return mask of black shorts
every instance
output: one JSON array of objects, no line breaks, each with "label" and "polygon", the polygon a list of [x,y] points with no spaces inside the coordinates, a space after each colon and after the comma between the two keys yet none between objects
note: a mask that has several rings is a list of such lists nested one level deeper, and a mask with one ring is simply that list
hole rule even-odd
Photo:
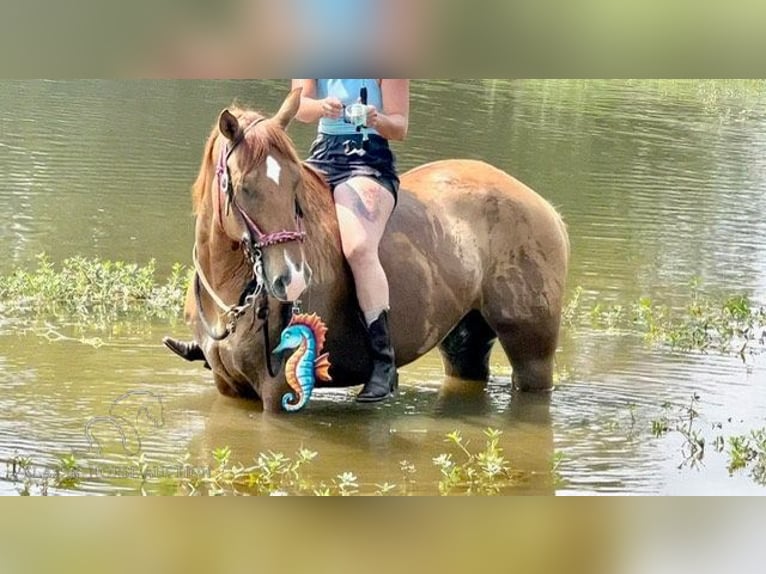
[{"label": "black shorts", "polygon": [[386,139],[378,135],[370,134],[367,149],[360,155],[362,148],[362,134],[338,135],[319,134],[312,144],[307,163],[321,172],[333,190],[338,185],[353,177],[363,176],[373,179],[391,192],[396,203],[399,186],[399,180],[395,165],[395,157]]}]

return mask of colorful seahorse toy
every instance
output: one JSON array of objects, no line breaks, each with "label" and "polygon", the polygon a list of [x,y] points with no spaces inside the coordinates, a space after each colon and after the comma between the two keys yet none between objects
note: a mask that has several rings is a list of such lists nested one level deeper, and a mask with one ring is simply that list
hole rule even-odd
[{"label": "colorful seahorse toy", "polygon": [[315,314],[294,314],[289,324],[282,332],[279,345],[272,352],[277,353],[290,349],[296,349],[287,361],[285,367],[286,380],[294,392],[288,392],[282,396],[282,407],[289,412],[294,412],[300,410],[309,402],[317,378],[326,382],[331,380],[329,373],[330,364],[328,353],[319,354],[324,345],[327,328],[320,318]]}]

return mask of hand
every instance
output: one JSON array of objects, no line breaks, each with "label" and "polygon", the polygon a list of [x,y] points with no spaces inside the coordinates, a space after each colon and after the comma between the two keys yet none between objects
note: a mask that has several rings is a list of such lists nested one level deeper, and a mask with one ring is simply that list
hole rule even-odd
[{"label": "hand", "polygon": [[376,128],[378,124],[379,114],[375,106],[371,105],[367,105],[367,112],[365,126],[369,128]]},{"label": "hand", "polygon": [[333,97],[327,97],[320,101],[321,105],[322,116],[327,118],[336,119],[340,118],[343,108],[341,101],[337,98]]}]

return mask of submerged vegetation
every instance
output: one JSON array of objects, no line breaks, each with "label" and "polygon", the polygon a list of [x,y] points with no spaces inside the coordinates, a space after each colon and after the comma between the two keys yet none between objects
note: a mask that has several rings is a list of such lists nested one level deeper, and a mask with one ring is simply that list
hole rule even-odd
[{"label": "submerged vegetation", "polygon": [[728,469],[731,474],[748,469],[751,479],[759,485],[766,486],[766,427],[752,431],[747,435],[730,436],[728,440]]},{"label": "submerged vegetation", "polygon": [[37,268],[30,271],[19,268],[6,275],[0,275],[0,324],[4,319],[16,334],[28,333],[42,337],[51,342],[76,342],[97,348],[107,344],[106,340],[145,333],[153,321],[162,321],[172,324],[180,318],[189,276],[188,269],[176,263],[165,280],[159,278],[153,258],[146,265],[81,257],[68,258],[56,266],[45,253],[37,256]]},{"label": "submerged vegetation", "polygon": [[[192,464],[190,455],[165,463],[148,462],[145,453],[120,458],[112,467],[78,458],[71,454],[60,457],[53,467],[36,467],[30,458],[17,455],[6,462],[5,480],[15,485],[17,492],[22,495],[43,495],[77,489],[86,480],[119,478],[137,494],[212,495],[259,495],[282,496],[295,495],[328,496],[377,495],[405,495],[416,492],[429,495],[425,485],[417,483],[414,476],[418,470],[408,461],[400,461],[401,479],[368,485],[361,483],[356,474],[348,470],[328,478],[318,478],[313,475],[311,466],[318,456],[317,452],[302,447],[292,457],[279,452],[260,452],[249,465],[233,461],[229,447],[212,450],[210,463],[201,467]],[[459,432],[455,431],[447,435],[446,440],[458,453],[443,453],[432,460],[441,475],[432,494],[451,495],[497,495],[519,483],[525,477],[523,472],[511,470],[499,444],[502,432],[494,429],[485,429],[486,442],[483,448],[473,451]],[[557,455],[551,466],[551,475],[555,478],[561,457]]]},{"label": "submerged vegetation", "polygon": [[703,296],[699,291],[697,283],[693,282],[684,304],[676,308],[657,303],[645,296],[630,305],[614,304],[609,305],[598,303],[588,307],[582,303],[582,289],[575,290],[563,313],[563,324],[571,330],[586,326],[600,330],[638,334],[651,344],[665,345],[677,351],[736,353],[743,357],[766,350],[766,307],[756,305],[746,296],[738,294],[717,297]]},{"label": "submerged vegetation", "polygon": [[187,270],[180,264],[174,265],[170,275],[162,282],[157,277],[155,260],[151,260],[145,265],[80,257],[67,258],[57,268],[45,253],[37,256],[37,268],[32,271],[17,269],[7,275],[0,276],[0,316],[32,318],[61,318],[69,322],[81,320],[99,323],[127,318],[165,318],[177,316],[182,308],[188,276]]},{"label": "submerged vegetation", "polygon": [[[37,465],[28,457],[17,455],[5,461],[5,481],[11,484],[19,495],[47,495],[82,491],[86,483],[107,483],[123,494],[195,496],[265,496],[452,495],[490,495],[511,494],[531,478],[531,473],[512,468],[500,445],[502,431],[490,428],[484,430],[485,443],[474,449],[458,430],[444,437],[450,448],[431,460],[439,476],[423,474],[423,479],[417,480],[418,469],[408,460],[399,461],[400,474],[382,482],[364,483],[355,472],[348,470],[328,475],[317,470],[314,465],[320,454],[303,446],[292,455],[272,451],[260,452],[248,463],[234,462],[230,447],[215,448],[204,461],[194,461],[190,454],[169,460],[150,460],[144,452],[129,456],[123,454],[111,459],[90,459],[88,455],[70,453],[59,457],[50,465]],[[674,437],[679,439],[679,468],[701,469],[711,457],[723,457],[730,476],[746,473],[755,484],[766,487],[766,427],[743,435],[724,436],[723,424],[707,421],[700,411],[700,397],[694,394],[686,404],[662,404],[660,415],[648,420],[637,417],[634,406],[630,406],[629,418],[610,427],[610,434],[625,431],[630,440],[644,442]],[[550,485],[555,489],[566,485],[566,454],[557,450],[552,457],[548,471]]]},{"label": "submerged vegetation", "polygon": [[[678,467],[682,468],[687,465],[694,467],[704,461],[706,440],[698,424],[700,416],[698,408],[700,397],[695,393],[687,405],[673,405],[669,403],[663,404],[663,415],[651,421],[651,434],[656,438],[662,437],[669,433],[677,433],[682,439],[681,453],[682,459]],[[723,439],[715,439],[714,444],[719,444]]]}]

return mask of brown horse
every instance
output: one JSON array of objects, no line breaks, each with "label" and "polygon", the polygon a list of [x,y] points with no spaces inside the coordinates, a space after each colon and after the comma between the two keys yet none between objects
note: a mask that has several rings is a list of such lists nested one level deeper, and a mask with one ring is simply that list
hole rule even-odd
[{"label": "brown horse", "polygon": [[[325,349],[330,352],[332,386],[352,386],[366,382],[371,363],[349,268],[344,261],[331,191],[321,176],[300,161],[285,129],[298,110],[300,90],[293,90],[272,119],[239,107],[223,111],[207,142],[199,175],[193,189],[196,224],[195,258],[199,278],[187,295],[186,316],[211,368],[218,390],[227,395],[261,398],[265,410],[276,411],[288,387],[280,370],[272,368],[270,350],[284,325],[284,303],[300,297],[304,312],[317,312],[329,328]],[[513,367],[513,382],[519,390],[550,390],[570,248],[564,223],[551,205],[524,184],[486,163],[468,160],[448,160],[428,164],[403,174],[399,199],[379,252],[390,283],[392,308],[390,318],[397,363],[405,366],[438,345],[447,375],[473,380],[486,380],[489,375],[489,353],[498,338]]]}]

